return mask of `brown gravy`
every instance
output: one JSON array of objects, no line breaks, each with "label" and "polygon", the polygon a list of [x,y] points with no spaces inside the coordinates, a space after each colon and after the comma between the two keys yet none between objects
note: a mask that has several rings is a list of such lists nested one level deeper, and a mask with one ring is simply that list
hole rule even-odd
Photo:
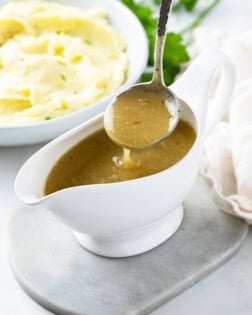
[{"label": "brown gravy", "polygon": [[169,111],[166,98],[159,90],[143,89],[144,90],[134,89],[121,94],[114,103],[113,109],[109,111],[109,123],[105,125],[105,129],[111,139],[120,146],[127,148],[139,149],[151,145],[164,137],[168,132],[172,116]]},{"label": "brown gravy", "polygon": [[93,134],[76,145],[62,156],[54,166],[50,172],[46,181],[44,193],[46,195],[65,188],[73,186],[119,182],[139,178],[157,173],[173,165],[183,158],[193,145],[196,138],[196,134],[192,126],[181,119],[172,134],[161,142],[151,147],[141,150],[134,150],[130,152],[130,167],[121,162],[123,154],[123,149],[111,140],[103,129]]}]

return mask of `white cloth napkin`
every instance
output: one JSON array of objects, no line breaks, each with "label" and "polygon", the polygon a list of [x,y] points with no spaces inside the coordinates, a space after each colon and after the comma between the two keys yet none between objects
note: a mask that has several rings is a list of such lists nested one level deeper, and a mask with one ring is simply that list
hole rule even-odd
[{"label": "white cloth napkin", "polygon": [[238,80],[229,110],[225,115],[222,121],[218,122],[215,128],[206,140],[205,145],[204,159],[201,172],[205,175],[213,189],[213,197],[222,210],[244,219],[252,225],[252,30],[229,32],[227,33],[200,28],[195,31],[195,42],[191,49],[191,54],[192,58],[196,57],[199,53],[206,49],[213,48],[221,49],[224,53],[232,58],[236,65],[238,73]]}]

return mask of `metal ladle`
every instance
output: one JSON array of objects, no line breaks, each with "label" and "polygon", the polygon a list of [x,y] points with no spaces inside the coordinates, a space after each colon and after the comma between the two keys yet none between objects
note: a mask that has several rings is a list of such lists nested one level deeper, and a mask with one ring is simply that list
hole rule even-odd
[{"label": "metal ladle", "polygon": [[[155,45],[153,78],[151,82],[138,84],[133,86],[116,96],[107,108],[104,114],[104,127],[109,137],[117,144],[128,149],[142,149],[151,146],[169,136],[175,128],[179,120],[179,102],[176,96],[172,93],[170,89],[165,86],[163,75],[163,54],[166,35],[166,26],[171,5],[172,0],[162,0],[161,2],[158,26]],[[161,101],[157,104],[151,104],[151,100],[156,98]],[[161,128],[161,121],[164,126],[164,128]],[[139,137],[142,133],[143,137]]]}]

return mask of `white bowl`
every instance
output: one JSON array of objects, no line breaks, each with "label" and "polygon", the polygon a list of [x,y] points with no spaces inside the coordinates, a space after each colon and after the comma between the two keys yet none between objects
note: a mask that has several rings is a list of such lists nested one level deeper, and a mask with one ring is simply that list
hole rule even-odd
[{"label": "white bowl", "polygon": [[[112,0],[95,0],[91,1],[85,0],[53,0],[57,3],[68,4],[84,9],[96,6],[103,8],[108,15],[111,23],[119,33],[123,35],[126,41],[127,49],[127,53],[129,61],[129,70],[127,80],[118,90],[86,108],[80,110],[62,117],[56,118],[52,120],[21,126],[9,126],[0,127],[0,145],[5,146],[26,145],[48,141],[58,136],[68,130],[86,121],[104,111],[106,107],[115,94],[133,84],[137,82],[146,66],[148,55],[148,42],[145,33],[141,24],[132,12],[125,6],[118,1]],[[11,1],[6,1],[0,0],[0,5],[3,5]]]}]

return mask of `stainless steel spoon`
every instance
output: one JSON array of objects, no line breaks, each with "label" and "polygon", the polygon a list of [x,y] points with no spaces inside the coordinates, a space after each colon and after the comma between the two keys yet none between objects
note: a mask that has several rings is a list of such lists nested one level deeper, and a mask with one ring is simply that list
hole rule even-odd
[{"label": "stainless steel spoon", "polygon": [[169,136],[175,128],[179,120],[179,102],[177,98],[165,85],[163,75],[163,53],[166,35],[166,26],[171,5],[172,0],[162,0],[161,2],[158,27],[156,37],[154,57],[154,63],[153,78],[151,82],[138,84],[131,87],[116,97],[107,108],[104,114],[104,127],[108,135],[113,141],[119,145],[129,149],[142,149],[158,142]]}]

